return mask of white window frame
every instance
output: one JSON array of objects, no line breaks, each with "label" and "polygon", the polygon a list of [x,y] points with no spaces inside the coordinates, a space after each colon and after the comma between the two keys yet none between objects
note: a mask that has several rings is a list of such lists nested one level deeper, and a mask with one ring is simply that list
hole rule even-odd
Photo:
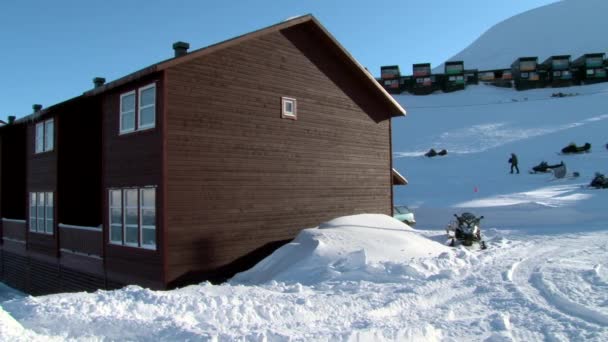
[{"label": "white window frame", "polygon": [[35,192],[30,192],[30,196],[29,217],[30,221],[29,224],[29,228],[30,232],[37,232],[37,193]]},{"label": "white window frame", "polygon": [[35,127],[35,153],[40,153],[44,152],[44,122],[38,122]]},{"label": "white window frame", "polygon": [[[29,231],[33,233],[38,233],[50,235],[53,235],[54,231],[55,216],[54,207],[54,192],[30,192],[29,204]],[[49,214],[53,214],[51,218],[48,218]]]},{"label": "white window frame", "polygon": [[54,148],[54,138],[55,134],[54,123],[54,119],[51,118],[47,120],[36,123],[35,128],[35,154],[37,154],[52,151]]},{"label": "white window frame", "polygon": [[[281,100],[281,113],[283,118],[296,119],[297,119],[297,101],[295,98],[287,97],[282,97]],[[290,112],[287,108],[288,104],[291,104],[291,110]]]},{"label": "white window frame", "polygon": [[[137,188],[127,188],[122,191],[123,195],[122,202],[123,208],[123,242],[125,246],[135,247],[139,247],[140,243],[139,237],[140,233],[139,232],[140,228],[139,209],[139,192]],[[134,227],[138,230],[137,239],[136,243],[127,242],[127,228]],[[127,211],[130,209],[134,209],[138,216],[137,220],[137,224],[133,225],[134,224],[127,224]],[[134,206],[128,206],[127,195],[128,191],[132,191],[135,193],[135,197],[138,203]]]},{"label": "white window frame", "polygon": [[[157,215],[156,204],[157,200],[156,195],[156,188],[149,187],[147,188],[143,188],[139,189],[140,194],[139,201],[139,219],[140,227],[139,231],[140,235],[139,240],[142,248],[150,249],[155,250],[156,248],[156,221]],[[144,215],[143,214],[144,210],[153,210],[154,214],[155,224],[152,226],[143,224],[143,219]],[[155,235],[155,244],[144,244],[143,233],[144,229],[153,230]],[[150,207],[144,207],[144,199],[143,201],[145,191],[154,191],[154,206]]]},{"label": "white window frame", "polygon": [[[124,241],[124,225],[125,221],[122,207],[123,195],[121,189],[109,189],[108,196],[108,205],[109,209],[108,224],[109,228],[108,233],[108,240],[111,244],[122,245]],[[121,213],[121,221],[120,225],[112,224],[112,209],[119,209]],[[112,226],[116,226],[120,227],[121,235],[121,240],[112,240]],[[113,205],[112,198],[112,191],[119,192],[119,197],[121,202],[119,207]]]},{"label": "white window frame", "polygon": [[[55,220],[54,215],[54,194],[51,192],[44,193],[45,205],[45,215],[44,220],[45,224],[44,226],[44,230],[46,234],[52,235],[54,231],[54,224]],[[51,215],[51,218],[48,216]]]},{"label": "white window frame", "polygon": [[[54,130],[55,132],[54,125],[54,119],[51,119],[44,121],[44,142],[43,140],[44,148],[44,152],[52,151],[54,148],[54,135],[55,137]],[[49,126],[51,127],[50,132],[49,134]]]},{"label": "white window frame", "polygon": [[[136,130],[141,130],[150,129],[155,127],[156,119],[156,85],[157,84],[153,83],[146,86],[142,87],[138,89],[137,108],[137,126]],[[151,124],[141,125],[141,114],[143,109],[153,108],[154,118]],[[142,92],[152,88],[154,89],[154,103],[142,106],[142,95],[141,97]]]},{"label": "white window frame", "polygon": [[[137,108],[137,98],[135,90],[125,93],[120,95],[120,99],[119,108],[120,112],[119,117],[119,133],[122,134],[130,133],[136,131],[137,127],[137,114],[136,116]],[[132,111],[133,112],[133,128],[127,129],[123,128],[123,116],[131,111],[126,111],[128,112],[123,111],[123,98],[127,97],[132,95],[135,99],[134,100],[134,107]]]},{"label": "white window frame", "polygon": [[[158,224],[156,203],[158,203],[156,186],[146,186],[144,187],[114,188],[108,188],[108,242],[113,245],[140,248],[150,250],[157,250],[157,246],[158,242],[155,234],[155,245],[143,244],[143,229],[153,229],[156,234]],[[136,243],[127,243],[127,226],[126,222],[127,216],[127,209],[136,209],[138,217],[137,223],[138,237]],[[121,240],[112,240],[111,230],[112,228],[112,209],[120,209],[122,217],[120,228],[121,228],[122,235]],[[155,222],[155,226],[143,226],[143,210],[154,210]],[[144,191],[148,191],[153,189],[154,193],[154,207],[142,207]],[[127,207],[127,191],[136,191],[137,207]],[[112,204],[112,191],[119,191],[121,200],[120,207]]]}]

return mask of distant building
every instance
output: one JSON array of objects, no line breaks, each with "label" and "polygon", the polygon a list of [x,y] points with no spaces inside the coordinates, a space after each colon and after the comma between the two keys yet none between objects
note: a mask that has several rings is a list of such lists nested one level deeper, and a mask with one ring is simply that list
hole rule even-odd
[{"label": "distant building", "polygon": [[392,65],[390,66],[381,66],[381,84],[389,93],[396,94],[401,93],[400,89],[401,85],[400,81],[401,75],[398,65]]},{"label": "distant building", "polygon": [[536,88],[540,87],[542,85],[539,73],[538,66],[538,57],[520,57],[513,62],[511,66],[512,76],[514,80],[514,85],[517,90],[522,90]]},{"label": "distant building", "polygon": [[607,81],[607,76],[606,69],[604,66],[605,53],[589,53],[578,58],[572,62],[572,71],[577,84],[589,84]]},{"label": "distant building", "polygon": [[443,90],[447,92],[461,90],[465,89],[464,61],[450,61],[445,63],[444,69],[444,73]]},{"label": "distant building", "polygon": [[559,87],[568,86],[572,85],[573,80],[572,73],[570,69],[571,65],[570,55],[558,55],[547,58],[542,64],[541,62],[540,68],[546,73],[545,80],[545,84],[552,87]]},{"label": "distant building", "polygon": [[436,76],[432,75],[430,63],[420,63],[416,64],[413,64],[412,84],[410,90],[411,93],[418,95],[423,95],[432,93],[434,91],[439,89],[437,81]]}]

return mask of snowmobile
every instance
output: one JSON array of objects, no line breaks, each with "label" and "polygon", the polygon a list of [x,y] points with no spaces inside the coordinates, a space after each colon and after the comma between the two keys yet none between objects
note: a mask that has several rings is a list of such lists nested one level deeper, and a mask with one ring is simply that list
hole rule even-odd
[{"label": "snowmobile", "polygon": [[480,249],[487,249],[486,242],[482,240],[480,222],[485,216],[481,216],[477,217],[471,213],[466,212],[461,215],[453,214],[457,221],[453,221],[447,226],[446,231],[450,240],[449,245],[451,246],[455,246],[457,242],[465,246],[472,246],[474,242],[479,243]]}]

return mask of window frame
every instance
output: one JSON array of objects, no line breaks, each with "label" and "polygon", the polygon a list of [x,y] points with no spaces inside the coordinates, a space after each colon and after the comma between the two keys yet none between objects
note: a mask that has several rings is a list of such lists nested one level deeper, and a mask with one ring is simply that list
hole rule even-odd
[{"label": "window frame", "polygon": [[[139,239],[141,247],[147,249],[156,250],[157,242],[156,236],[157,218],[156,201],[157,203],[156,192],[156,188],[150,187],[139,188],[139,235],[140,233]],[[144,210],[154,210],[154,219],[155,223],[154,226],[146,225],[143,224],[143,214]],[[155,241],[153,245],[144,243],[143,235],[144,229],[153,230],[155,237],[154,241]],[[149,207],[144,206],[144,191],[154,191],[154,205]]]},{"label": "window frame", "polygon": [[[157,232],[158,226],[157,205],[158,201],[157,194],[157,186],[145,186],[141,187],[108,188],[108,239],[108,243],[114,246],[128,247],[156,251],[158,250]],[[154,225],[155,241],[154,245],[143,243],[143,229],[151,229],[151,225],[143,226],[143,210],[154,210]],[[137,215],[137,243],[127,242],[127,230],[128,226],[132,228],[134,225],[127,225],[127,209],[136,209]],[[112,227],[117,225],[112,223],[112,209],[120,209],[121,215],[121,219],[120,230],[122,235],[120,240],[112,240]],[[144,191],[154,190],[154,205],[149,207],[143,207],[143,197]],[[127,192],[134,191],[138,205],[134,207],[127,205]],[[121,202],[119,206],[112,202],[112,192],[119,192],[119,197]]]},{"label": "window frame", "polygon": [[[139,192],[137,188],[127,188],[122,191],[123,196],[122,200],[123,212],[123,245],[131,247],[140,247],[139,230],[140,230],[139,207],[140,206],[139,199]],[[135,243],[127,242],[127,230],[134,227],[134,225],[137,230],[137,240]],[[135,210],[137,217],[136,221],[138,221],[136,225],[131,224],[127,224],[127,213],[128,209]],[[134,207],[128,205],[127,194],[131,191],[135,192],[136,204]]]},{"label": "window frame", "polygon": [[[109,210],[108,215],[109,213],[108,220],[108,240],[110,244],[123,245],[124,241],[124,233],[123,229],[125,221],[124,220],[124,215],[122,207],[123,198],[123,194],[122,189],[109,189],[108,196],[108,206]],[[112,240],[112,226],[118,226],[112,223],[112,209],[120,209],[120,226],[119,224],[121,235],[119,240]],[[113,205],[112,196],[112,192],[119,192],[120,204],[119,208]]]},{"label": "window frame", "polygon": [[[119,135],[124,135],[142,131],[154,129],[156,126],[157,116],[157,104],[158,100],[156,82],[151,83],[140,87],[137,87],[127,92],[120,94],[119,107]],[[129,96],[134,96],[133,121],[133,128],[127,129],[123,128],[123,117],[127,114],[131,113],[131,111],[127,112],[123,111],[123,99]],[[141,100],[142,98],[141,93],[149,89],[153,89],[154,99],[153,103],[142,106]],[[142,126],[141,121],[142,111],[149,108],[153,108],[153,121]]]},{"label": "window frame", "polygon": [[[295,98],[289,97],[281,97],[281,117],[284,118],[290,119],[297,120],[297,101]],[[286,105],[291,104],[292,108],[291,111],[287,111]]]},{"label": "window frame", "polygon": [[[44,143],[45,141],[44,136],[45,138],[44,131],[44,121],[41,121],[35,124],[35,152],[36,154],[43,153],[44,151]],[[39,129],[40,127],[40,131],[39,133]]]},{"label": "window frame", "polygon": [[[127,92],[120,95],[119,110],[119,135],[135,132],[137,129],[137,114],[136,116],[137,108],[137,104],[138,98],[137,100],[136,90],[131,91]],[[134,97],[133,120],[133,128],[127,129],[123,129],[123,117],[127,112],[123,111],[123,98],[127,97],[132,95]]]},{"label": "window frame", "polygon": [[[137,121],[136,130],[139,131],[155,128],[156,124],[156,83],[152,83],[142,87],[138,88],[137,105]],[[154,92],[154,100],[152,104],[142,106],[141,100],[142,96],[141,97],[142,92],[152,88],[154,89],[153,94]],[[148,108],[153,108],[153,120],[151,124],[141,125],[141,116],[142,110],[146,109]]]},{"label": "window frame", "polygon": [[[55,197],[54,192],[33,192],[29,192],[29,232],[34,233],[50,235],[54,235],[55,227],[54,199]],[[50,206],[48,201],[49,197],[51,200]],[[48,217],[52,214],[51,218]]]},{"label": "window frame", "polygon": [[[55,131],[54,118],[50,118],[52,119],[45,120],[44,123],[44,129],[43,148],[43,152],[47,152],[55,150],[54,149]],[[49,138],[49,134],[48,130],[50,124],[52,128],[50,140]],[[46,144],[49,143],[50,141],[50,144]]]}]

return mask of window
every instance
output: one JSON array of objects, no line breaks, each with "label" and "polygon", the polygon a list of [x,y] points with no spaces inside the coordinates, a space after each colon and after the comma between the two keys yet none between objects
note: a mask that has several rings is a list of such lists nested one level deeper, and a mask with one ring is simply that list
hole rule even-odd
[{"label": "window", "polygon": [[156,208],[155,189],[140,189],[140,208],[141,230],[141,236],[140,238],[142,247],[147,248],[155,249],[156,243]]},{"label": "window", "polygon": [[44,151],[44,124],[45,123],[41,122],[36,124],[35,133],[35,153],[40,153]]},{"label": "window", "polygon": [[122,198],[122,190],[110,190],[109,203],[110,201],[110,231],[109,231],[111,243],[122,244],[123,238],[122,229],[123,231]]},{"label": "window", "polygon": [[50,151],[52,151],[54,147],[54,120],[50,119],[45,121],[37,123],[35,129],[35,153],[40,153]]},{"label": "window", "polygon": [[120,133],[126,133],[131,132],[135,130],[135,92],[133,91],[126,94],[121,95],[120,102]]},{"label": "window", "polygon": [[54,222],[54,216],[53,193],[49,192],[45,194],[45,232],[48,234],[53,234]]},{"label": "window", "polygon": [[593,75],[595,71],[593,70],[595,69],[587,69],[586,72],[587,75]]},{"label": "window", "polygon": [[30,192],[30,199],[29,226],[31,232],[44,233],[52,235],[54,230],[54,196],[52,192]]},{"label": "window", "polygon": [[154,84],[139,89],[139,112],[138,110],[139,129],[151,128],[155,126],[155,101],[156,93]]},{"label": "window", "polygon": [[287,118],[296,119],[297,117],[297,110],[296,99],[292,98],[284,97],[282,97],[282,116],[283,118]]},{"label": "window", "polygon": [[526,72],[522,72],[521,74],[521,78],[528,78],[529,76],[530,75]]},{"label": "window", "polygon": [[145,248],[155,250],[156,248],[156,188],[152,187],[139,188],[115,189],[109,190],[109,223],[110,227],[109,232],[110,237],[109,240],[111,244]]},{"label": "window", "polygon": [[155,127],[156,115],[156,87],[154,83],[146,86],[139,88],[137,92],[135,90],[125,93],[120,96],[120,104],[119,133],[122,134],[153,128]]},{"label": "window", "polygon": [[49,151],[53,150],[54,146],[54,121],[55,120],[52,119],[45,121],[45,125],[44,144],[44,151]]}]

